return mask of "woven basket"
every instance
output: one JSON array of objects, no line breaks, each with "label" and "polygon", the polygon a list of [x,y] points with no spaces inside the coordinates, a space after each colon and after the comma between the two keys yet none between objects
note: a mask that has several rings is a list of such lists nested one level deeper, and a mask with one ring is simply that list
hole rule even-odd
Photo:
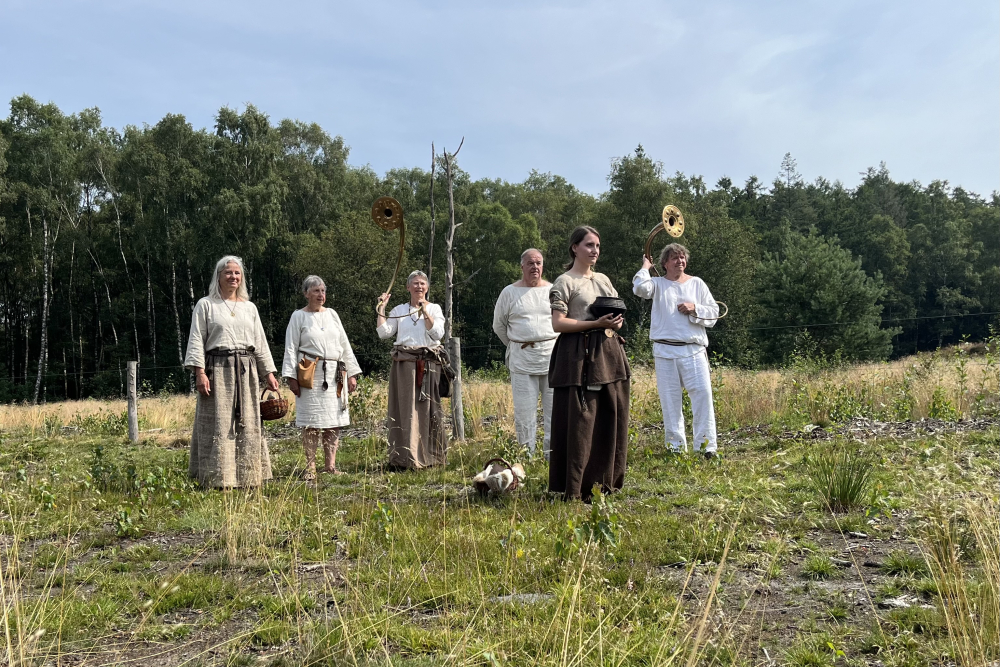
[{"label": "woven basket", "polygon": [[288,413],[289,403],[274,391],[272,397],[264,401],[264,396],[269,390],[265,388],[262,392],[261,396],[260,407],[261,419],[264,421],[269,421],[281,419]]},{"label": "woven basket", "polygon": [[[518,488],[520,483],[518,477],[515,473],[511,465],[505,459],[497,457],[489,460],[483,467],[484,471],[495,463],[498,463],[505,467],[511,472],[513,479],[512,483],[503,491],[506,493],[512,492]],[[474,485],[479,494],[485,496],[489,491],[488,485],[484,482],[476,482]]]}]

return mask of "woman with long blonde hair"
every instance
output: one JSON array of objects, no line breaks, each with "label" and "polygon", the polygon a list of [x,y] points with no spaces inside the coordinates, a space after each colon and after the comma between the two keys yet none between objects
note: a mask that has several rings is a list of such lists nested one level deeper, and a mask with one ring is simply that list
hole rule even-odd
[{"label": "woman with long blonde hair", "polygon": [[262,377],[270,390],[277,390],[276,370],[256,305],[250,302],[245,282],[245,270],[240,257],[229,255],[220,259],[215,268],[207,297],[200,299],[194,308],[184,366],[194,373],[198,395],[190,447],[189,474],[206,488],[258,487],[272,477],[269,449],[263,434],[258,393]]}]

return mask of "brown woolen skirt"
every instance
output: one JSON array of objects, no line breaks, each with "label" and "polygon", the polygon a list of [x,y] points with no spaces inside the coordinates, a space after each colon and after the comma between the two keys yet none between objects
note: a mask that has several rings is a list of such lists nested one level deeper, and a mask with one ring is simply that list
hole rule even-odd
[{"label": "brown woolen skirt", "polygon": [[[392,354],[393,359],[389,381],[387,426],[389,447],[388,463],[391,467],[416,469],[447,464],[447,442],[439,386],[441,367],[436,358],[425,349],[396,347]],[[423,365],[424,371],[418,385],[418,361]]]},{"label": "brown woolen skirt", "polygon": [[602,493],[609,493],[623,488],[627,463],[628,423],[630,392],[630,380],[626,379],[600,386],[600,391],[583,391],[583,406],[580,398],[579,387],[562,387],[554,389],[552,415],[552,428],[549,479],[549,491],[563,493],[566,500],[577,499],[590,501],[594,485],[600,485]]}]

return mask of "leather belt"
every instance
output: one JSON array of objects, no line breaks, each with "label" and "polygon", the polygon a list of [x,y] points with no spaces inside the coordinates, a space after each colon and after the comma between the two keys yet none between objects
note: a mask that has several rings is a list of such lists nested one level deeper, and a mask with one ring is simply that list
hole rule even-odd
[{"label": "leather belt", "polygon": [[526,342],[509,339],[509,343],[519,344],[521,345],[521,349],[525,349],[529,347],[535,347],[536,344],[547,342],[554,340],[558,337],[551,337],[553,338],[544,339],[537,341],[530,341]]}]

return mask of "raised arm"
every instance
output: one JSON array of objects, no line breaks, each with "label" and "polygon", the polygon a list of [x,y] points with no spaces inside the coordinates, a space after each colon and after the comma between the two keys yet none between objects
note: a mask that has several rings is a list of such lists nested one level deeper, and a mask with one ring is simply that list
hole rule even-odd
[{"label": "raised arm", "polygon": [[[377,320],[377,326],[376,330],[380,339],[394,338],[396,336],[398,329],[398,319],[393,317],[387,318],[378,315]],[[388,314],[391,316],[395,309]],[[390,295],[383,295],[383,297],[387,297]]]},{"label": "raised arm", "polygon": [[655,284],[650,274],[649,270],[652,266],[647,257],[643,256],[643,261],[642,266],[633,277],[633,293],[643,299],[652,299],[655,293]]}]

